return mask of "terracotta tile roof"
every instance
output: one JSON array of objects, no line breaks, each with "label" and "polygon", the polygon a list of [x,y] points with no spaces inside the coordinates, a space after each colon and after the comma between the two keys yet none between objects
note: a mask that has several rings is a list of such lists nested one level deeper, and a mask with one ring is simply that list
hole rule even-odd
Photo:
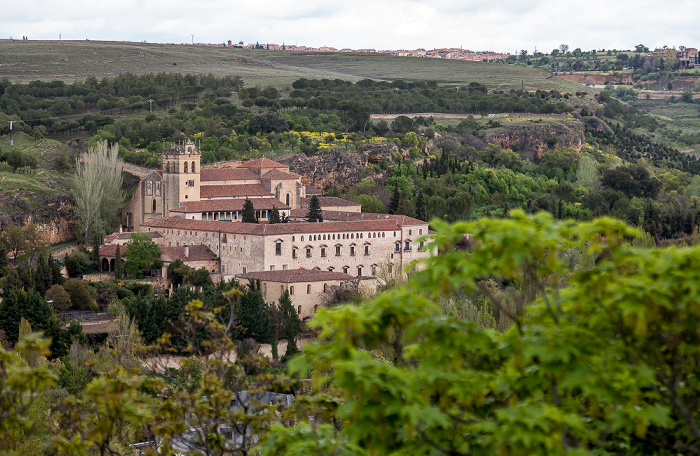
[{"label": "terracotta tile roof", "polygon": [[285,283],[313,282],[334,280],[341,281],[349,281],[355,279],[346,273],[321,270],[310,270],[301,268],[299,269],[285,270],[252,272],[241,274],[234,276],[238,279],[248,280],[248,279],[274,282]]},{"label": "terracotta tile roof", "polygon": [[269,168],[288,168],[287,166],[274,161],[270,160],[266,158],[258,158],[260,159],[255,159],[245,162],[238,167],[241,168],[260,169]]},{"label": "terracotta tile roof", "polygon": [[184,262],[193,261],[199,261],[217,259],[216,255],[207,247],[203,245],[192,245],[188,247],[189,251],[189,255],[185,257],[185,246],[170,246],[172,247],[161,246],[160,249],[162,253],[167,255],[174,261],[179,259]]},{"label": "terracotta tile roof", "polygon": [[[127,239],[127,240],[131,239],[132,232],[126,232],[124,233],[114,233],[110,235],[105,237],[104,240],[105,244],[108,244],[116,240],[122,240]],[[141,234],[148,236],[152,239],[156,238],[160,238],[163,236],[159,233],[153,232],[147,232],[143,233],[136,233]]]},{"label": "terracotta tile roof", "polygon": [[[418,225],[425,225],[427,222],[403,215],[372,213],[351,212],[343,211],[336,211],[322,210],[324,223],[330,222],[384,220],[390,220],[394,221],[401,226]],[[308,213],[308,209],[295,209],[290,212],[290,219],[300,220],[305,219]]]},{"label": "terracotta tile roof", "polygon": [[263,196],[271,197],[273,194],[265,189],[261,184],[237,184],[235,185],[208,185],[200,187],[200,197],[203,198],[226,197],[232,198],[236,197]]},{"label": "terracotta tile roof", "polygon": [[126,249],[126,246],[110,245],[101,245],[99,249],[99,255],[102,257],[115,257],[116,253],[117,247],[120,247],[120,253],[122,257],[124,257],[124,253]]},{"label": "terracotta tile roof", "polygon": [[[361,204],[336,197],[318,197],[321,208],[329,206],[333,207],[338,206],[355,206],[353,207],[361,206]],[[302,207],[308,207],[310,202],[311,198],[307,197],[302,199]]]},{"label": "terracotta tile roof", "polygon": [[261,179],[270,180],[298,180],[301,176],[297,174],[293,173],[289,173],[282,171],[278,169],[274,169],[262,175]]},{"label": "terracotta tile roof", "polygon": [[328,233],[370,231],[388,231],[399,230],[402,226],[399,222],[405,220],[417,222],[406,224],[410,225],[421,224],[427,224],[404,216],[396,216],[396,218],[352,221],[312,223],[306,222],[274,224],[255,224],[236,222],[190,220],[177,217],[164,218],[153,221],[148,224],[144,223],[144,227],[193,230],[216,232],[235,234],[245,234],[263,236],[271,235]]},{"label": "terracotta tile roof", "polygon": [[[241,211],[246,199],[237,199],[213,200],[181,202],[182,207],[170,211],[179,213],[194,212],[219,211]],[[270,210],[275,206],[279,209],[289,209],[289,206],[274,198],[254,198],[250,200],[255,210]]]},{"label": "terracotta tile roof", "polygon": [[307,195],[320,195],[322,194],[323,190],[313,186],[306,185],[305,188],[305,190]]},{"label": "terracotta tile roof", "polygon": [[259,179],[259,176],[249,169],[247,168],[202,168],[200,171],[200,181],[205,182],[231,180],[252,180]]}]

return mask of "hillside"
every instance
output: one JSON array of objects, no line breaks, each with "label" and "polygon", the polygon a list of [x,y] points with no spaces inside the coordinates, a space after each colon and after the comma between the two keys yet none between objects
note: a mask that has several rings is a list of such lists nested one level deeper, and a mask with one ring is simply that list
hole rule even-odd
[{"label": "hillside", "polygon": [[434,80],[446,83],[460,83],[479,82],[489,87],[542,89],[574,92],[581,89],[580,85],[552,77],[544,71],[518,66],[489,63],[348,53],[303,53],[165,44],[87,41],[22,41],[0,40],[0,78],[7,78],[15,82],[58,79],[70,82],[83,79],[88,76],[105,77],[130,72],[136,74],[164,72],[175,73],[211,73],[217,76],[237,75],[243,78],[247,86],[268,85],[279,87],[289,85],[299,77],[337,79],[356,81],[367,78],[374,79]]}]

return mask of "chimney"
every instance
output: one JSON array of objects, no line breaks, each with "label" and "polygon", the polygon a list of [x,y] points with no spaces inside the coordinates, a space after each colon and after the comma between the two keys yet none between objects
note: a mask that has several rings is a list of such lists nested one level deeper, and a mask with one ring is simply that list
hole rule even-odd
[{"label": "chimney", "polygon": [[184,254],[186,258],[189,258],[189,247],[188,245],[184,245]]}]

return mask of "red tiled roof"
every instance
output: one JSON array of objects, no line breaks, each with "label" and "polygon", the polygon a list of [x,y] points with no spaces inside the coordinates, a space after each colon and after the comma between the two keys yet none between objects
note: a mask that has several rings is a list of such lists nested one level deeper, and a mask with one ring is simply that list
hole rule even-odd
[{"label": "red tiled roof", "polygon": [[[329,222],[384,220],[393,220],[401,226],[418,225],[425,225],[427,222],[403,215],[353,212],[341,211],[335,211],[323,210],[322,212],[324,223]],[[305,219],[308,213],[308,209],[295,209],[290,212],[290,219]]]},{"label": "red tiled roof", "polygon": [[316,188],[318,187],[306,185],[305,188],[307,196],[308,195],[319,195],[323,193],[322,189]]},{"label": "red tiled roof", "polygon": [[247,161],[240,165],[239,164],[239,168],[261,169],[268,168],[289,168],[284,165],[266,158],[258,158],[260,159],[255,159]]},{"label": "red tiled roof", "polygon": [[270,180],[298,180],[301,176],[297,174],[293,173],[289,173],[282,171],[278,169],[274,169],[262,175],[261,179]]},{"label": "red tiled roof", "polygon": [[266,271],[252,272],[236,275],[236,279],[248,279],[275,282],[284,283],[312,282],[338,280],[336,281],[347,281],[355,279],[351,276],[342,272],[338,272],[319,270],[309,270],[301,268],[299,269],[288,270]]},{"label": "red tiled roof", "polygon": [[111,245],[101,245],[99,249],[99,255],[102,257],[115,257],[116,253],[117,247],[120,247],[120,253],[123,258],[126,248],[125,246]]},{"label": "red tiled roof", "polygon": [[200,181],[203,182],[217,181],[232,180],[252,180],[259,179],[259,176],[249,169],[245,168],[216,168],[212,169],[202,168],[200,172]]},{"label": "red tiled roof", "polygon": [[400,221],[408,221],[407,225],[426,224],[410,217],[396,216],[396,218],[369,220],[313,223],[307,222],[272,224],[250,224],[252,223],[191,220],[175,217],[164,218],[156,220],[143,226],[155,228],[168,228],[217,232],[235,234],[244,234],[264,236],[273,235],[345,232],[356,231],[384,231],[399,230],[401,226]]},{"label": "red tiled roof", "polygon": [[235,197],[260,196],[273,196],[273,194],[265,189],[261,184],[237,184],[235,185],[208,185],[200,187],[200,197],[203,198],[226,197],[234,198]]},{"label": "red tiled roof", "polygon": [[[241,211],[245,202],[245,199],[227,199],[223,200],[213,200],[182,202],[182,207],[170,211],[179,213],[194,212],[217,211]],[[250,200],[255,210],[271,210],[274,205],[278,209],[289,209],[289,206],[274,198],[254,198]]]},{"label": "red tiled roof", "polygon": [[[104,238],[104,242],[107,244],[116,240],[131,239],[132,232],[127,232],[123,233],[114,233]],[[152,232],[147,232],[143,233],[136,233],[141,234],[152,238],[150,239],[163,237],[160,233]]]},{"label": "red tiled roof", "polygon": [[[321,207],[334,206],[361,206],[361,204],[336,197],[317,197],[319,201]],[[302,207],[308,207],[311,199],[307,197],[302,199]]]},{"label": "red tiled roof", "polygon": [[216,255],[207,247],[203,245],[192,245],[188,247],[189,251],[189,255],[185,257],[185,246],[173,246],[169,247],[163,246],[160,247],[161,252],[167,255],[175,261],[179,259],[184,262],[191,261],[198,261],[215,259]]}]

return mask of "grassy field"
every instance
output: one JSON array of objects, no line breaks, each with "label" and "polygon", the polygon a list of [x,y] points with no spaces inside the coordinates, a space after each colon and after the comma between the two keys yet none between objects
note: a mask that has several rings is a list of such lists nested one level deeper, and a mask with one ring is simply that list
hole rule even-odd
[{"label": "grassy field", "polygon": [[137,74],[162,72],[197,73],[211,73],[218,76],[237,75],[243,77],[247,86],[268,86],[284,87],[300,77],[339,79],[355,81],[366,78],[385,80],[403,79],[408,80],[435,80],[445,83],[457,84],[479,82],[491,88],[555,89],[564,92],[582,90],[580,85],[554,77],[545,72],[527,67],[489,63],[348,53],[299,53],[197,46],[124,42],[76,41],[26,41],[0,40],[0,78],[8,78],[15,82],[60,79],[66,81],[81,80],[88,76],[104,77],[129,72]]}]

